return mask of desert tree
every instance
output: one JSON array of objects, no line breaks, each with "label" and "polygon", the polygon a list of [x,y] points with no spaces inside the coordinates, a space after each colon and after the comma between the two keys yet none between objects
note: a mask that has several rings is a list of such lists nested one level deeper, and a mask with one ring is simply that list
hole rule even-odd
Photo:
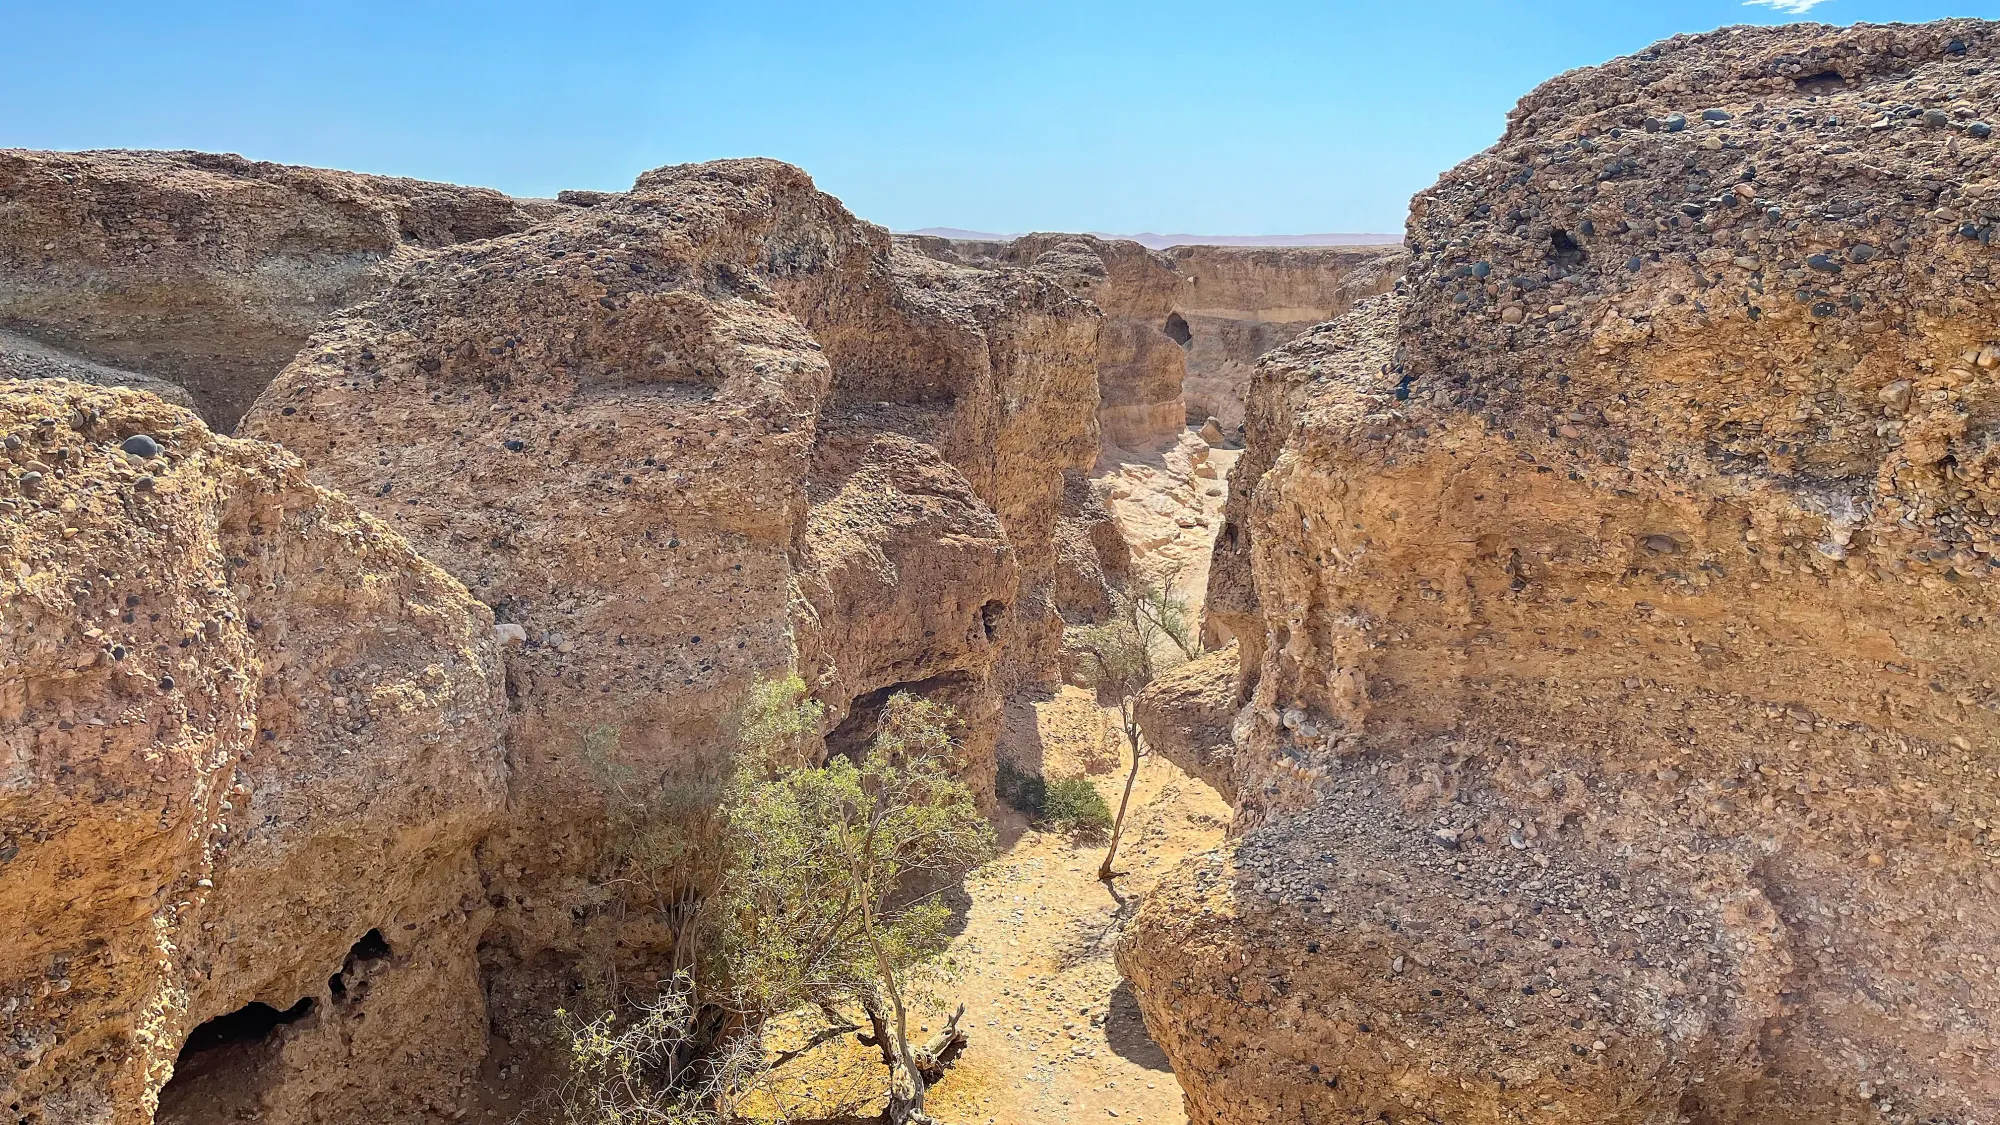
[{"label": "desert tree", "polygon": [[956,777],[959,756],[949,707],[903,693],[888,699],[873,741],[857,761],[837,755],[816,766],[798,756],[803,740],[791,735],[809,726],[786,713],[804,702],[804,685],[792,680],[745,716],[745,759],[726,811],[731,843],[721,941],[732,985],[750,1007],[765,1014],[815,1008],[829,1019],[828,1035],[859,1029],[842,1014],[844,1005],[859,1006],[871,1028],[863,1041],[878,1048],[890,1073],[888,1116],[893,1123],[924,1121],[924,1096],[945,1055],[963,1040],[955,1014],[940,1036],[920,1046],[910,1036],[910,1009],[915,995],[942,982],[949,913],[938,893],[993,854],[993,833],[969,789]]},{"label": "desert tree", "polygon": [[1121,730],[1132,758],[1111,830],[1109,846],[1098,873],[1101,880],[1110,881],[1116,873],[1114,866],[1140,764],[1147,748],[1137,721],[1136,698],[1158,675],[1199,655],[1199,644],[1189,607],[1170,592],[1171,574],[1160,584],[1135,584],[1114,599],[1114,612],[1102,623],[1073,630],[1070,642],[1080,652],[1091,670],[1099,700],[1118,706]]}]

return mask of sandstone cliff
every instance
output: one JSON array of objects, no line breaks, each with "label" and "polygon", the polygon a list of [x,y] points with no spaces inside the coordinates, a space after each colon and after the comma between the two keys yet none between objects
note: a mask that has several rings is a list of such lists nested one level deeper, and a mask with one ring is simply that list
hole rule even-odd
[{"label": "sandstone cliff", "polygon": [[986,269],[1012,267],[1029,269],[1053,279],[1073,293],[1094,302],[1103,312],[1097,347],[1099,429],[1106,446],[1143,452],[1172,444],[1185,428],[1182,386],[1186,376],[1184,343],[1173,335],[1174,306],[1181,283],[1168,257],[1134,242],[1068,234],[1032,234],[1007,242],[956,241],[929,236],[902,236],[897,241],[936,260]]},{"label": "sandstone cliff", "polygon": [[[0,971],[0,1101],[18,1121],[144,1123],[180,1056],[179,1087],[201,1114],[163,1119],[213,1120],[259,1095],[287,1121],[409,1119],[449,1113],[484,1051],[486,1021],[473,953],[487,913],[472,851],[505,802],[500,665],[489,611],[384,525],[308,481],[299,460],[262,443],[216,437],[189,413],[139,393],[51,380],[0,392],[0,741],[6,765],[0,790]],[[297,1025],[281,1048],[259,1036],[283,1019]]]},{"label": "sandstone cliff", "polygon": [[1251,370],[1258,358],[1315,325],[1344,312],[1360,299],[1387,291],[1402,272],[1406,252],[1395,246],[1256,247],[1241,246],[1186,246],[1167,251],[1182,281],[1173,310],[1178,319],[1171,331],[1186,347],[1185,403],[1191,425],[1215,417],[1223,434],[1233,439],[1243,425]]},{"label": "sandstone cliff", "polygon": [[1503,140],[1413,201],[1408,284],[1264,359],[1252,397],[1251,434],[1215,570],[1257,640],[1235,747],[1240,837],[1149,899],[1120,951],[1152,1030],[1173,1059],[1197,1123],[1370,1119],[1634,1122],[1981,1121],[2000,1117],[2000,986],[1990,936],[2000,930],[2000,689],[1994,681],[2000,462],[2000,301],[1991,278],[1996,26],[1959,21],[1911,27],[1737,29],[1667,41],[1637,56],[1555,79],[1522,101]]},{"label": "sandstone cliff", "polygon": [[237,156],[199,153],[114,151],[58,153],[0,149],[0,325],[92,361],[186,387],[211,425],[231,428],[268,381],[289,362],[321,319],[379,285],[378,266],[405,248],[436,247],[521,230],[555,205],[517,202],[491,190],[249,161]]}]

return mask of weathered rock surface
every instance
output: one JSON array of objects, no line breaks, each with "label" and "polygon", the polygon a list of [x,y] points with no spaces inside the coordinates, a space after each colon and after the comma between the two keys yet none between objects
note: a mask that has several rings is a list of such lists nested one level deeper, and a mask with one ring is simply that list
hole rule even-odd
[{"label": "weathered rock surface", "polygon": [[2000,931],[2000,687],[1995,684],[1995,513],[2000,510],[2000,311],[1987,235],[1996,221],[1989,117],[2000,113],[1999,27],[1954,21],[1901,27],[1739,29],[1667,41],[1635,57],[1557,78],[1522,101],[1504,139],[1413,202],[1409,283],[1263,360],[1236,486],[1236,541],[1219,546],[1215,582],[1240,595],[1263,640],[1236,747],[1240,839],[1185,869],[1141,910],[1120,955],[1200,1124],[1308,1120],[1734,1121],[1984,1121],[2000,1116],[2000,993],[1990,935]]},{"label": "weathered rock surface", "polygon": [[105,366],[39,343],[16,333],[0,330],[0,381],[60,379],[106,387],[124,386],[149,392],[170,403],[193,409],[193,398],[178,385],[137,372]]},{"label": "weathered rock surface", "polygon": [[1190,425],[1214,418],[1223,437],[1235,441],[1243,425],[1251,370],[1258,358],[1310,328],[1345,312],[1361,299],[1386,292],[1402,273],[1406,254],[1400,246],[1261,247],[1236,246],[1184,246],[1167,252],[1181,281],[1172,310],[1179,319],[1169,330],[1186,347],[1184,400]]},{"label": "weathered rock surface", "polygon": [[299,460],[263,443],[216,437],[189,412],[140,393],[50,380],[0,388],[0,933],[0,1103],[24,1123],[145,1122],[192,1034],[161,1119],[203,1121],[262,1086],[284,1090],[270,1106],[286,1120],[413,1120],[449,1114],[484,1051],[486,1024],[473,950],[487,914],[472,851],[503,808],[506,778],[500,663],[489,611],[387,527],[308,481]]},{"label": "weathered rock surface", "polygon": [[0,149],[0,326],[109,367],[132,371],[187,388],[211,425],[229,429],[326,316],[372,291],[382,281],[377,267],[406,248],[436,247],[518,231],[557,207],[513,200],[492,190],[249,161],[237,156],[186,152],[107,151],[64,153]]},{"label": "weathered rock surface", "polygon": [[1234,645],[1205,654],[1160,677],[1137,698],[1134,710],[1147,745],[1191,775],[1213,786],[1226,801],[1235,802],[1233,723],[1240,708],[1238,693],[1238,651]]},{"label": "weathered rock surface", "polygon": [[606,833],[606,793],[635,785],[694,802],[730,757],[738,705],[754,680],[798,669],[828,705],[834,748],[864,740],[891,690],[920,690],[959,707],[972,782],[990,788],[1001,694],[1058,682],[1057,537],[1066,480],[1095,459],[1095,311],[1048,279],[1014,270],[973,271],[895,249],[884,231],[856,220],[798,170],[772,161],[732,161],[651,171],[634,188],[515,234],[414,259],[382,293],[327,324],[257,403],[244,427],[303,455],[317,478],[347,490],[469,585],[520,637],[508,656],[514,814],[483,851],[489,898],[500,908],[481,953],[488,976],[510,982],[494,1014],[498,1058],[528,1042],[575,984],[612,965],[625,975],[672,963],[674,935],[657,903],[608,887],[618,856]]},{"label": "weathered rock surface", "polygon": [[1147,450],[1174,443],[1185,427],[1182,388],[1186,375],[1184,342],[1174,336],[1174,306],[1182,282],[1167,256],[1128,240],[1107,240],[1088,235],[1032,234],[1007,242],[958,241],[929,236],[900,236],[896,241],[936,260],[986,269],[1012,267],[1029,269],[1058,281],[1069,291],[1096,304],[1104,313],[1097,342],[1098,416],[1101,436],[1106,445],[1129,450]]}]

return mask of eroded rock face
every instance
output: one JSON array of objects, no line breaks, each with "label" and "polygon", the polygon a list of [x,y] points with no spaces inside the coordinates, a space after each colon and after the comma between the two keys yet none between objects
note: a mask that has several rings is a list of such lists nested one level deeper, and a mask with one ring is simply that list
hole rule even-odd
[{"label": "eroded rock face", "polygon": [[555,206],[518,202],[492,190],[249,161],[237,156],[186,152],[109,151],[64,153],[0,149],[0,325],[95,362],[185,387],[212,426],[231,428],[270,379],[289,362],[323,317],[369,293],[379,282],[377,266],[406,248],[436,247],[519,231]]},{"label": "eroded rock face", "polygon": [[1186,349],[1185,406],[1190,425],[1213,417],[1224,437],[1235,439],[1243,425],[1251,371],[1257,359],[1317,324],[1344,313],[1361,299],[1386,292],[1401,274],[1406,254],[1399,246],[1258,247],[1227,246],[1185,246],[1166,251],[1181,279],[1173,310],[1180,320],[1170,328]]},{"label": "eroded rock face", "polygon": [[[490,612],[384,525],[308,481],[300,461],[264,443],[216,437],[190,413],[142,393],[43,381],[0,386],[0,719],[0,928],[11,937],[0,950],[0,1103],[27,1123],[146,1122],[191,1033],[222,1016],[187,1058],[162,1120],[198,1120],[254,1086],[284,1086],[289,1120],[415,1119],[450,1113],[485,1048],[485,1017],[472,954],[486,914],[472,851],[504,805],[501,672]],[[362,951],[371,985],[345,975]],[[192,1118],[173,1114],[195,1081]],[[257,1005],[293,1017],[283,1024],[259,1019]]]},{"label": "eroded rock face", "polygon": [[1609,1121],[1982,1121],[2000,1113],[1991,936],[2000,926],[2000,695],[1996,695],[1994,517],[2000,498],[2000,305],[1989,280],[1988,115],[2000,112],[1992,24],[1956,21],[1915,27],[1746,29],[1668,41],[1630,59],[1560,77],[1524,99],[1502,141],[1414,201],[1409,283],[1265,359],[1258,372],[1275,448],[1253,426],[1241,526],[1263,647],[1235,749],[1241,839],[1182,872],[1142,909],[1120,957],[1202,1123],[1322,1119]]},{"label": "eroded rock face", "polygon": [[1098,423],[1105,444],[1128,450],[1149,450],[1173,444],[1185,427],[1182,388],[1187,373],[1183,342],[1174,336],[1175,302],[1182,283],[1168,256],[1128,240],[1107,240],[1088,235],[1031,234],[1005,243],[951,240],[930,236],[902,236],[898,242],[937,260],[984,269],[1013,267],[1033,270],[1096,304],[1104,312],[1097,343]]},{"label": "eroded rock face", "polygon": [[378,296],[328,324],[257,403],[244,426],[305,456],[319,479],[348,490],[491,604],[519,642],[508,654],[514,815],[485,847],[488,898],[500,907],[482,954],[488,974],[509,984],[494,1016],[500,1058],[531,1041],[574,984],[611,965],[628,974],[673,963],[675,934],[649,902],[629,902],[605,882],[615,856],[603,813],[608,792],[637,785],[694,801],[729,762],[740,702],[754,680],[799,670],[827,704],[833,748],[863,744],[888,693],[916,689],[959,707],[972,784],[990,789],[1001,693],[1056,682],[1061,621],[1054,605],[1064,478],[1094,460],[1096,312],[1045,277],[950,266],[893,248],[885,231],[856,220],[796,169],[770,161],[732,161],[651,171],[632,189],[513,235],[416,259]]},{"label": "eroded rock face", "polygon": [[1238,712],[1238,649],[1234,645],[1203,655],[1158,678],[1134,701],[1137,721],[1148,746],[1190,774],[1214,787],[1225,800],[1235,803],[1233,723]]}]

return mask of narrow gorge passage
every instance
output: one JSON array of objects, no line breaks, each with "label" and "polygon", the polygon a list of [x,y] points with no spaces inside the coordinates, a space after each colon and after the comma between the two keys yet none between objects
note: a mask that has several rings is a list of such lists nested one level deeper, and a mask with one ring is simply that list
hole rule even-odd
[{"label": "narrow gorge passage", "polygon": [[[945,990],[951,1004],[965,1003],[970,1045],[930,1096],[928,1107],[946,1125],[1029,1125],[1113,1119],[1185,1125],[1182,1092],[1165,1055],[1146,1033],[1136,1002],[1113,962],[1113,946],[1130,909],[1173,866],[1222,842],[1231,810],[1218,793],[1165,758],[1149,754],[1139,770],[1115,894],[1095,877],[1105,846],[1034,828],[1023,814],[1001,802],[996,811],[1001,855],[969,878],[957,906],[963,927],[951,949],[961,978]],[[1230,466],[1239,451],[1208,446],[1191,430],[1177,442],[1154,451],[1109,450],[1094,473],[1105,490],[1114,523],[1132,552],[1134,580],[1159,582],[1168,579],[1198,613]],[[1108,711],[1085,689],[1067,685],[1045,700],[1016,700],[1007,707],[997,752],[1001,760],[1051,779],[1085,775],[1114,809],[1131,759]],[[821,1050],[822,1058],[790,1081],[780,1099],[799,1118],[875,1111],[881,1064],[874,1050],[851,1043]],[[949,1012],[932,1007],[924,1026],[933,1029]],[[786,1030],[795,1037],[815,1030],[804,1025]],[[781,1034],[773,1049],[790,1045]]]}]

